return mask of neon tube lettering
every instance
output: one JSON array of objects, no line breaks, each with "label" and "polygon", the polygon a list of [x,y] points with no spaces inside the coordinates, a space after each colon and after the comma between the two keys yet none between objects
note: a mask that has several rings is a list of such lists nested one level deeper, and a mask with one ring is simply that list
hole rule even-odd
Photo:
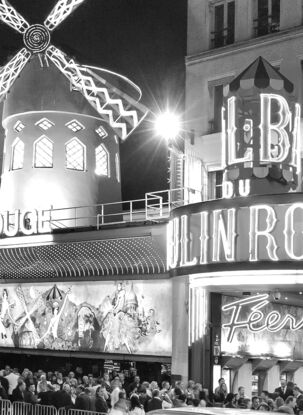
[{"label": "neon tube lettering", "polygon": [[181,218],[181,253],[180,266],[187,266],[196,265],[198,261],[196,257],[191,260],[189,259],[190,253],[190,239],[188,223],[189,217],[186,215],[182,215]]},{"label": "neon tube lettering", "polygon": [[[222,327],[227,329],[227,341],[232,342],[236,329],[241,328],[245,328],[254,333],[260,332],[267,330],[270,332],[277,332],[284,328],[287,324],[292,332],[299,330],[303,327],[303,318],[297,322],[294,316],[290,314],[286,314],[282,317],[281,313],[275,310],[269,312],[265,318],[265,313],[261,309],[265,307],[269,302],[268,300],[269,294],[261,294],[259,295],[253,296],[233,302],[222,307],[223,312],[231,310],[231,318],[229,322],[222,325]],[[251,311],[245,320],[240,320],[240,314],[244,307],[249,306]]]},{"label": "neon tube lettering", "polygon": [[236,97],[230,97],[227,102],[228,113],[227,118],[227,142],[228,156],[227,161],[228,159],[228,165],[247,162],[252,162],[253,156],[252,149],[248,148],[244,156],[242,157],[237,157],[236,129],[237,130],[235,122],[236,114]]},{"label": "neon tube lettering", "polygon": [[213,215],[213,261],[220,261],[221,243],[222,242],[224,253],[225,259],[230,262],[235,260],[235,239],[236,235],[235,230],[235,220],[236,216],[235,213],[235,209],[226,209],[227,225],[227,231],[226,229],[222,213],[222,210],[214,210]]},{"label": "neon tube lettering", "polygon": [[[276,255],[277,245],[275,239],[271,233],[273,230],[277,221],[275,212],[273,208],[269,206],[265,205],[258,205],[250,207],[250,219],[249,242],[249,261],[258,261],[258,241],[261,236],[265,237],[267,240],[266,250],[268,255],[271,260],[276,261],[278,260],[277,253]],[[261,230],[259,229],[260,215],[261,210],[266,213],[266,225],[265,229]]]},{"label": "neon tube lettering", "polygon": [[[285,240],[285,248],[287,255],[291,258],[295,260],[302,260],[303,258],[303,254],[301,255],[296,255],[294,252],[294,245],[298,246],[302,246],[302,241],[298,244],[294,244],[294,237],[296,233],[295,231],[294,222],[294,215],[296,210],[299,209],[303,210],[303,203],[296,203],[288,208],[286,212],[285,219],[285,226],[284,230]],[[303,234],[302,230],[300,233]]]},{"label": "neon tube lettering", "polygon": [[209,237],[208,230],[208,213],[209,212],[205,211],[200,213],[201,219],[200,223],[201,228],[200,237],[200,264],[205,264],[209,261],[207,261],[208,257],[208,241]]},{"label": "neon tube lettering", "polygon": [[[285,128],[291,121],[291,114],[286,100],[282,96],[274,94],[260,94],[261,104],[261,122],[259,127],[260,129],[260,162],[282,162],[287,158],[290,147],[289,138]],[[279,106],[279,121],[274,124],[271,123],[272,101],[276,100]]]}]

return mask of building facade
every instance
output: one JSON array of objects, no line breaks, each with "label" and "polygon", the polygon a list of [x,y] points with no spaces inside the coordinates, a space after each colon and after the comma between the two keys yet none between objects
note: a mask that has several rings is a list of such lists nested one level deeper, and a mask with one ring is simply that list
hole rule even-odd
[{"label": "building facade", "polygon": [[[182,336],[184,353],[188,345],[188,367],[182,374],[201,381],[210,390],[216,388],[219,377],[224,377],[230,390],[235,392],[239,386],[244,386],[248,396],[266,390],[273,392],[281,377],[303,385],[303,371],[298,343],[302,309],[303,274],[300,249],[302,242],[297,232],[302,227],[301,202],[301,165],[302,153],[298,146],[302,143],[300,108],[302,104],[302,74],[303,2],[299,0],[290,3],[284,0],[260,0],[210,1],[188,0],[188,47],[186,61],[186,129],[191,139],[185,138],[184,180],[186,185],[203,193],[201,202],[174,210],[170,224],[169,263],[171,272],[185,284],[189,281],[189,322],[186,341]],[[294,165],[288,164],[286,152],[282,156],[283,135],[293,151]],[[280,131],[283,108],[287,111],[284,127],[290,122],[287,134]],[[271,243],[275,254],[268,251]],[[265,145],[268,151],[267,158],[264,153]],[[286,316],[286,320],[279,320],[281,315]],[[192,202],[200,201],[192,197]]]}]

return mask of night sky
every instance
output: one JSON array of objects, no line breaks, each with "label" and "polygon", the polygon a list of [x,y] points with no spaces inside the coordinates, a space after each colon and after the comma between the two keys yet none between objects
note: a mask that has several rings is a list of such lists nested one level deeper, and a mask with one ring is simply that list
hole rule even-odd
[{"label": "night sky", "polygon": [[[81,64],[100,66],[120,73],[127,76],[141,87],[143,92],[142,102],[154,113],[169,106],[179,113],[183,113],[184,97],[184,57],[186,53],[186,38],[187,0],[85,0],[52,34],[52,43]],[[145,192],[167,188],[167,157],[166,144],[153,134],[151,121],[143,122],[137,133],[132,134],[121,146],[121,165],[123,196],[124,200],[144,197]],[[10,0],[10,4],[14,6],[30,24],[42,23],[57,1],[53,0]],[[0,27],[0,64],[4,65],[10,55],[14,54],[23,46],[22,35],[1,22]]]}]

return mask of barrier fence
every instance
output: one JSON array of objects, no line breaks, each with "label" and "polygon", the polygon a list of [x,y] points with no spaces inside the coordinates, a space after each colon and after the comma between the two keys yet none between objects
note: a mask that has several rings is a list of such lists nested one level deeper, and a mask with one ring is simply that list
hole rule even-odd
[{"label": "barrier fence", "polygon": [[57,409],[53,406],[39,405],[40,404],[33,405],[29,403],[21,402],[14,402],[12,403],[8,400],[0,399],[0,414],[3,415],[108,415],[105,413],[101,413],[99,412],[82,410],[71,408],[67,410],[64,408]]}]

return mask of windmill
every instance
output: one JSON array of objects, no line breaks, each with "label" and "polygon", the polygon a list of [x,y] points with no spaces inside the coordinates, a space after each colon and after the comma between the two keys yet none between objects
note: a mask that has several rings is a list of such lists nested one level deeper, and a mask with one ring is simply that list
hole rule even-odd
[{"label": "windmill", "polygon": [[90,68],[79,64],[50,43],[52,31],[58,27],[76,8],[86,0],[59,0],[43,23],[31,25],[5,0],[0,0],[0,19],[5,23],[23,35],[24,46],[0,71],[0,102],[5,98],[14,82],[33,55],[42,54],[54,64],[69,81],[73,88],[82,93],[88,102],[98,113],[100,117],[110,125],[118,136],[123,140],[137,127],[147,114],[146,107],[130,96],[111,84],[103,77],[96,73]]}]

